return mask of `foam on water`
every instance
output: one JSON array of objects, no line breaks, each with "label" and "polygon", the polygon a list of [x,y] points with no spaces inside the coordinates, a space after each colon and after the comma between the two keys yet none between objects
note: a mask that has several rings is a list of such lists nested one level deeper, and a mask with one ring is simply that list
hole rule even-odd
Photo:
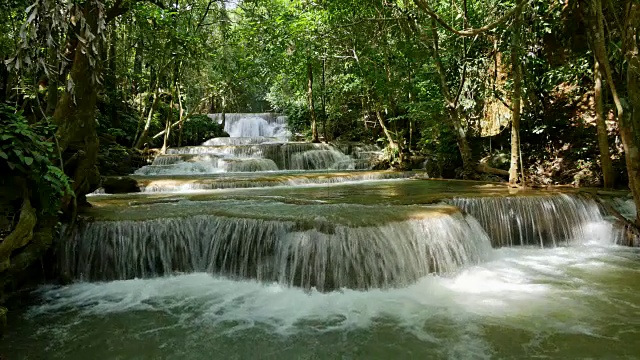
[{"label": "foam on water", "polygon": [[[271,113],[230,113],[225,115],[225,126],[224,130],[233,138],[250,137],[274,137],[283,140],[288,139],[291,135],[287,128],[287,117]],[[209,117],[220,123],[222,122],[222,114],[209,114]]]},{"label": "foam on water", "polygon": [[[254,278],[264,282],[276,281],[281,284],[325,291],[337,288],[385,288],[406,285],[429,273],[449,273],[465,265],[478,263],[483,260],[490,249],[489,240],[475,219],[456,213],[445,213],[438,209],[425,208],[420,219],[381,223],[377,226],[363,225],[377,220],[354,218],[352,213],[359,213],[365,218],[367,209],[359,206],[343,207],[275,204],[261,207],[277,213],[283,220],[265,220],[252,218],[255,205],[235,206],[246,218],[219,216],[195,216],[137,221],[103,221],[82,223],[71,237],[62,241],[59,251],[61,271],[71,278],[93,280],[129,279],[135,277],[151,277],[180,272],[194,272],[205,271],[244,279]],[[341,211],[337,216],[344,222],[347,217],[362,224],[343,225],[318,215],[313,211]],[[405,208],[390,208],[389,212],[413,211]],[[298,213],[307,213],[307,218],[301,218]]]},{"label": "foam on water", "polygon": [[217,161],[195,162],[179,162],[169,165],[147,165],[135,171],[135,175],[149,176],[152,175],[166,175],[189,174],[197,175],[198,174],[212,174],[225,172],[225,168],[220,167],[220,163]]},{"label": "foam on water", "polygon": [[[268,341],[279,343],[278,337],[306,339],[296,356],[305,356],[329,349],[334,353],[341,353],[360,342],[349,335],[365,332],[382,332],[386,338],[382,343],[369,339],[364,346],[379,350],[371,357],[382,357],[388,342],[407,341],[406,348],[396,350],[439,358],[491,358],[498,347],[501,356],[528,357],[538,351],[549,354],[549,349],[541,350],[545,337],[584,337],[597,344],[611,344],[612,338],[635,336],[622,331],[640,325],[640,307],[631,307],[629,301],[640,300],[637,287],[622,293],[602,293],[613,282],[640,273],[634,265],[640,255],[627,248],[580,246],[545,250],[525,248],[494,250],[491,262],[469,267],[450,276],[427,276],[412,285],[402,288],[363,291],[344,289],[327,293],[291,288],[276,283],[266,284],[253,281],[236,281],[201,273],[143,280],[139,279],[101,283],[82,283],[61,287],[44,287],[39,291],[44,300],[43,304],[30,308],[29,318],[54,321],[66,313],[77,319],[66,331],[72,333],[94,323],[104,323],[133,315],[164,319],[162,328],[142,328],[135,341],[155,342],[158,337],[169,336],[189,339],[196,342],[187,346],[182,340],[166,351],[179,354],[180,347],[189,347],[190,358],[204,358],[210,343],[221,341],[244,344]],[[130,338],[114,335],[112,341],[131,342]],[[275,347],[276,354],[287,354],[287,349]],[[632,342],[622,342],[618,348],[632,346]],[[236,348],[242,358],[250,355]],[[67,334],[65,341],[73,342],[73,336]],[[494,329],[501,329],[496,338],[492,333]],[[226,348],[217,346],[222,357]],[[333,338],[332,334],[343,334],[344,338]],[[613,326],[620,322],[625,323],[624,327]],[[45,327],[41,332],[53,331]],[[509,331],[514,337],[504,336]]]}]

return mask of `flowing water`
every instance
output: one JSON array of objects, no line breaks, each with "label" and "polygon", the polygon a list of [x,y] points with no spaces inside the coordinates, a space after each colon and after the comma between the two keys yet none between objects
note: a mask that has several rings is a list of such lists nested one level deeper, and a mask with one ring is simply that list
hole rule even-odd
[{"label": "flowing water", "polygon": [[[259,172],[285,170],[363,170],[371,168],[375,159],[380,153],[379,148],[358,144],[316,144],[300,142],[289,142],[290,133],[286,126],[287,118],[273,113],[261,114],[225,114],[225,130],[231,137],[210,139],[199,146],[184,147],[168,149],[167,154],[158,156],[151,164],[136,171],[136,175],[184,175],[247,172]],[[212,121],[222,122],[221,114],[211,114]]]},{"label": "flowing water", "polygon": [[[274,114],[228,116],[229,129],[242,129],[241,121],[263,124],[259,134],[244,134],[205,145],[218,150],[178,148],[154,166],[213,163],[215,159],[268,159],[278,166],[277,173],[261,167],[253,170],[227,168],[219,174],[148,175],[134,177],[143,188],[144,193],[90,196],[93,207],[84,210],[78,226],[60,240],[56,252],[57,270],[71,282],[67,285],[43,285],[34,292],[29,303],[16,304],[10,313],[10,331],[0,343],[0,354],[10,359],[516,359],[528,358],[571,359],[595,358],[628,359],[640,357],[640,250],[616,245],[623,235],[604,208],[590,196],[574,191],[514,191],[501,184],[421,179],[420,173],[368,172],[282,171],[281,164],[307,169],[313,164],[367,159],[367,149],[354,145],[324,149],[302,144],[287,149],[286,142],[250,141],[248,136],[274,136],[263,126],[280,121]],[[623,194],[612,198],[611,203],[631,214],[632,209]]]}]

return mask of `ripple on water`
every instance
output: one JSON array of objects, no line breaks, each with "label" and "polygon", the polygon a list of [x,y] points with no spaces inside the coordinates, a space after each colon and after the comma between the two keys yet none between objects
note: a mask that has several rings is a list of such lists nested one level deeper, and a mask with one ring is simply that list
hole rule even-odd
[{"label": "ripple on water", "polygon": [[634,339],[640,327],[640,285],[635,264],[639,253],[633,249],[578,246],[546,250],[528,248],[495,250],[491,261],[445,277],[427,276],[410,286],[399,289],[359,291],[346,289],[327,293],[248,281],[235,281],[200,273],[152,279],[139,279],[99,283],[80,283],[62,287],[42,287],[39,291],[43,303],[29,309],[13,340],[13,347],[0,346],[1,351],[19,348],[19,340],[40,346],[22,347],[23,353],[35,356],[44,349],[57,354],[54,358],[80,358],[89,354],[94,358],[145,356],[166,358],[170,355],[200,360],[214,353],[227,358],[251,358],[257,348],[267,358],[297,358],[315,356],[319,358],[389,358],[401,354],[425,358],[475,358],[539,356],[555,357],[620,356],[637,354],[640,349]]}]

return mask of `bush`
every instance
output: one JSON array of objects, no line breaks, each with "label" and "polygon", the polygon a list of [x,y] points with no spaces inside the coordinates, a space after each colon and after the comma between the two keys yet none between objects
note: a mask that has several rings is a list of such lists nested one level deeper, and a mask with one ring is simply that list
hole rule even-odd
[{"label": "bush", "polygon": [[[214,121],[206,115],[194,115],[185,121],[182,131],[182,146],[190,146],[199,145],[209,139],[216,137],[228,137],[228,134],[226,134],[220,124]],[[177,139],[179,135],[179,130],[175,127],[171,134],[173,144],[177,144]]]},{"label": "bush", "polygon": [[73,195],[73,191],[70,186],[71,181],[59,167],[55,166],[52,160],[58,158],[58,153],[55,149],[55,143],[50,139],[55,139],[55,127],[49,123],[43,122],[30,125],[21,113],[10,107],[0,104],[0,171],[3,175],[3,180],[6,181],[16,177],[24,179],[30,188],[35,190],[39,204],[38,208],[45,214],[57,214],[62,198],[67,195]]}]

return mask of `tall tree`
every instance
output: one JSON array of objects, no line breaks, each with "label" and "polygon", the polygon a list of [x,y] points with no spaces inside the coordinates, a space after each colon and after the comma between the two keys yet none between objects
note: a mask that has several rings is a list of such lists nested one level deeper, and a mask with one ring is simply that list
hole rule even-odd
[{"label": "tall tree", "polygon": [[610,156],[607,126],[604,115],[604,105],[602,86],[602,72],[596,58],[594,64],[594,97],[596,120],[598,143],[601,167],[602,167],[604,187],[607,188],[614,188],[614,173],[612,163]]},{"label": "tall tree", "polygon": [[512,26],[511,45],[511,60],[513,84],[513,88],[511,102],[512,113],[511,118],[511,154],[509,174],[509,182],[510,186],[515,186],[518,181],[518,166],[521,157],[520,150],[520,128],[521,108],[522,86],[522,70],[520,53],[521,41],[522,15],[522,4],[525,0],[518,0]]},{"label": "tall tree", "polygon": [[[624,30],[622,42],[622,46],[627,66],[626,77],[626,82],[630,106],[629,114],[625,115],[620,111],[618,115],[619,119],[620,132],[625,152],[625,156],[629,180],[629,186],[633,195],[636,209],[640,210],[640,52],[638,44],[639,38],[638,33],[640,30],[640,5],[637,1],[631,0],[627,0],[625,4],[625,13]],[[636,225],[640,227],[640,211],[637,211]]]}]

